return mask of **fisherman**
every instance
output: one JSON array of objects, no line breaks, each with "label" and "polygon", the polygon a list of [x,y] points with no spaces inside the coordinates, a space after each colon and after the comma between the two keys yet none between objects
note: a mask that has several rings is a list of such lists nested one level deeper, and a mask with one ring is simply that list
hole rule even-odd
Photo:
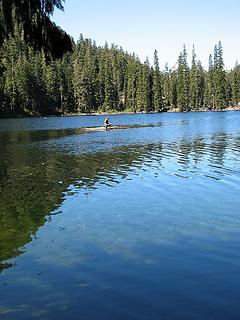
[{"label": "fisherman", "polygon": [[104,126],[106,129],[107,130],[110,125],[111,127],[111,123],[109,123],[109,117],[108,117],[106,118],[105,118],[104,122]]}]

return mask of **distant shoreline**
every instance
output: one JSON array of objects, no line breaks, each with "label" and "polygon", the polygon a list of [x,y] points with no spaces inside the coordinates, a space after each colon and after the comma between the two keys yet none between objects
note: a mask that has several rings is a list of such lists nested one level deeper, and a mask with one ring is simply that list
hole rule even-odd
[{"label": "distant shoreline", "polygon": [[232,106],[221,110],[215,110],[205,109],[197,110],[181,111],[177,108],[172,109],[167,111],[152,111],[148,112],[144,111],[143,112],[137,111],[136,112],[130,111],[118,111],[99,112],[77,113],[69,113],[63,114],[65,113],[53,114],[46,115],[42,114],[34,114],[30,113],[20,114],[2,114],[0,115],[0,119],[22,118],[36,118],[41,117],[39,118],[46,117],[58,117],[85,116],[96,116],[103,115],[101,116],[112,115],[121,115],[142,114],[149,114],[170,113],[178,113],[199,112],[219,112],[236,111],[240,111],[240,106]]},{"label": "distant shoreline", "polygon": [[167,111],[152,111],[148,112],[144,111],[142,112],[136,111],[138,112],[129,111],[125,112],[121,111],[119,112],[115,111],[111,112],[111,111],[107,112],[103,112],[83,113],[72,113],[62,115],[64,116],[87,116],[110,115],[114,115],[140,114],[151,114],[170,113],[180,113],[199,112],[216,112],[235,111],[240,111],[240,106],[238,107],[229,107],[222,110],[215,110],[205,109],[197,110],[181,111],[177,108],[172,109]]}]

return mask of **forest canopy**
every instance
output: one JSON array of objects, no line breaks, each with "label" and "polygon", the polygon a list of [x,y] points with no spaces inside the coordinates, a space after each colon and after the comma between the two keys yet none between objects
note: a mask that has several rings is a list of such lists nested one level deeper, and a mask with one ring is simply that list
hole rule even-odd
[{"label": "forest canopy", "polygon": [[[195,110],[222,110],[230,106],[238,106],[240,102],[240,66],[237,61],[233,70],[226,71],[224,65],[222,43],[216,44],[212,53],[209,57],[208,71],[204,69],[197,55],[193,46],[191,54],[191,65],[188,64],[188,55],[185,45],[179,55],[176,67],[171,68],[166,64],[164,70],[160,70],[158,51],[153,52],[154,62],[151,66],[148,58],[142,63],[135,53],[131,54],[114,45],[97,46],[93,40],[80,37],[76,43],[50,19],[55,9],[63,10],[63,0],[0,0],[0,114],[14,115],[18,114],[37,115],[100,112],[125,111],[140,112],[157,112],[173,110],[186,111]],[[162,48],[160,42],[157,47]]]}]

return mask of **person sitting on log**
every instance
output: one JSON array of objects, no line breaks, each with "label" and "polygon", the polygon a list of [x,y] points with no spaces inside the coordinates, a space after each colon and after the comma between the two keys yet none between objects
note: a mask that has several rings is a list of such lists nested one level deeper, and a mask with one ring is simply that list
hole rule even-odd
[{"label": "person sitting on log", "polygon": [[107,130],[110,125],[111,127],[111,123],[109,123],[109,117],[108,117],[106,118],[105,118],[104,122],[104,126],[106,129]]}]

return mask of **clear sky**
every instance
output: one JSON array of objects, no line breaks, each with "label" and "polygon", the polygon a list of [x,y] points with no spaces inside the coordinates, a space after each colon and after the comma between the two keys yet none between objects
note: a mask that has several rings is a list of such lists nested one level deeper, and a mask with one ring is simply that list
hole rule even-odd
[{"label": "clear sky", "polygon": [[143,62],[148,55],[151,63],[154,49],[157,49],[159,56],[161,69],[168,61],[170,68],[174,65],[184,44],[186,45],[190,61],[192,46],[194,43],[197,56],[205,67],[207,67],[209,54],[213,52],[214,45],[221,40],[223,46],[224,60],[226,68],[229,69],[233,67],[236,61],[240,62],[240,0],[86,0],[65,0],[65,12],[56,10],[53,16],[54,21],[77,41],[81,32],[85,38],[90,38],[97,41],[97,45],[104,45],[105,41],[116,44],[129,52],[135,52]]}]

